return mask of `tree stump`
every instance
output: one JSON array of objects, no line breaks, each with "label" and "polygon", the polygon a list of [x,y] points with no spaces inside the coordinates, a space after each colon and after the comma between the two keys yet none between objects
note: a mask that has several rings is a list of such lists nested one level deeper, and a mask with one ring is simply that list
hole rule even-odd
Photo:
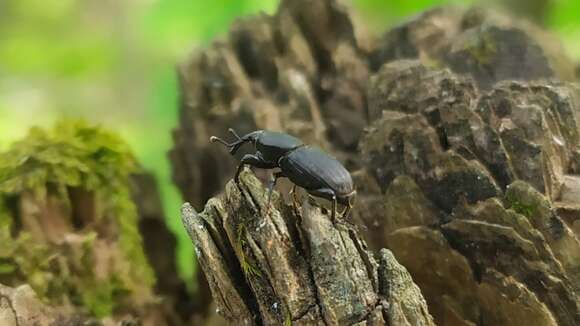
[{"label": "tree stump", "polygon": [[182,220],[194,244],[198,260],[207,278],[219,311],[228,321],[254,325],[386,325],[394,322],[398,325],[434,325],[424,299],[405,268],[398,264],[391,252],[385,249],[381,251],[377,262],[355,230],[344,225],[333,225],[327,213],[306,202],[298,216],[278,198],[268,206],[267,201],[267,189],[247,170],[241,176],[239,185],[229,181],[223,195],[209,200],[204,210],[198,214],[189,203],[182,206]]},{"label": "tree stump", "polygon": [[[328,324],[350,324],[374,318],[371,301],[378,299],[380,308],[397,306],[398,293],[412,293],[416,287],[408,285],[403,292],[384,293],[381,282],[393,282],[397,273],[380,273],[391,270],[382,265],[388,247],[419,287],[437,325],[580,325],[580,238],[580,99],[572,62],[564,55],[557,39],[538,27],[493,11],[450,7],[434,8],[394,27],[378,38],[369,37],[335,1],[284,0],[275,16],[263,15],[234,23],[228,37],[193,57],[180,69],[182,93],[181,117],[173,148],[174,177],[186,199],[199,210],[209,198],[205,210],[198,214],[191,208],[184,209],[188,229],[200,251],[199,262],[209,279],[217,303],[228,318],[267,324],[320,318]],[[209,135],[224,136],[230,127],[242,132],[264,129],[285,131],[321,147],[343,161],[353,173],[358,195],[353,219],[368,228],[358,233],[342,226],[330,228],[318,203],[304,205],[299,222],[281,201],[269,212],[262,204],[263,189],[246,175],[240,189],[230,183],[221,197],[214,198],[234,172],[236,163],[222,147],[209,145]],[[304,286],[300,295],[280,286],[267,264],[271,255],[290,261],[296,270],[312,270],[311,287]],[[284,226],[293,240],[289,242],[250,236],[257,224],[236,231],[239,217]],[[420,305],[414,305],[399,319],[393,311],[382,314],[382,322],[420,324],[412,319]],[[338,235],[346,242],[329,257],[323,249],[314,258],[315,238],[332,248]],[[333,301],[334,282],[357,284],[356,291],[345,291],[339,301]],[[361,243],[362,236],[379,255],[375,260]],[[342,266],[350,260],[357,262],[354,270]],[[297,285],[306,276],[292,273]],[[241,304],[231,305],[223,303],[236,297]],[[269,310],[276,302],[283,312]],[[337,274],[325,282],[328,270]],[[254,172],[264,180],[268,178],[258,170]],[[244,201],[234,199],[255,193]],[[302,314],[313,301],[317,305]],[[228,269],[239,264],[241,271]],[[191,226],[201,225],[210,232]]]}]

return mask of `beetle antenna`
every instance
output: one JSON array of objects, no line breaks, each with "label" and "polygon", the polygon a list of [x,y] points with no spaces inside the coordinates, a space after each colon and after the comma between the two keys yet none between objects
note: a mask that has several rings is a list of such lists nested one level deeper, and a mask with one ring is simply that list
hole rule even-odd
[{"label": "beetle antenna", "polygon": [[229,152],[233,155],[239,148],[244,142],[245,141],[238,137],[238,140],[231,143],[229,143],[224,140],[220,138],[215,136],[211,136],[210,139],[211,142],[218,142],[222,144],[228,148]]},{"label": "beetle antenna", "polygon": [[215,136],[211,136],[210,138],[210,142],[216,142],[216,141],[226,146],[226,147],[230,147],[233,145],[229,143],[228,143],[224,140],[220,138]]},{"label": "beetle antenna", "polygon": [[234,135],[240,142],[241,138],[236,132],[233,128],[229,128],[228,131]]}]

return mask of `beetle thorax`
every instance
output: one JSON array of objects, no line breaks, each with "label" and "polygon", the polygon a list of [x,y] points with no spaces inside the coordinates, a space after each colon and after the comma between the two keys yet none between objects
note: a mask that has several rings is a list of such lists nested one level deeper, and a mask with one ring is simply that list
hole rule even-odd
[{"label": "beetle thorax", "polygon": [[278,160],[289,152],[304,144],[299,139],[284,133],[264,131],[257,137],[255,144],[255,148],[262,155],[263,159],[269,162],[278,162]]}]

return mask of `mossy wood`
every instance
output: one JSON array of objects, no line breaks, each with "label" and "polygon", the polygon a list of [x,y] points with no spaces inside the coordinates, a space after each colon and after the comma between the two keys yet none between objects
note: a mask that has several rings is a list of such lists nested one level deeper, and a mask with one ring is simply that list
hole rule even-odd
[{"label": "mossy wood", "polygon": [[77,314],[101,318],[124,312],[137,311],[154,302],[153,292],[154,274],[145,256],[139,231],[137,209],[131,197],[130,176],[138,171],[138,166],[126,145],[117,136],[97,127],[70,121],[57,124],[52,130],[35,128],[22,140],[12,145],[8,151],[0,154],[0,258],[0,283],[11,286],[27,285],[47,304],[66,307]]}]

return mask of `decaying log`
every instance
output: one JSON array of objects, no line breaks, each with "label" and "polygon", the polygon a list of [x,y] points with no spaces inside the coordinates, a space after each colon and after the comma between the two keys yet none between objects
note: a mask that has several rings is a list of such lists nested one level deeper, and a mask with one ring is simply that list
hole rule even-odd
[{"label": "decaying log", "polygon": [[209,200],[204,210],[198,214],[189,203],[182,206],[182,220],[194,244],[199,262],[208,280],[220,314],[230,321],[250,324],[263,325],[385,325],[394,322],[398,325],[434,325],[421,293],[404,267],[397,263],[391,252],[387,250],[381,251],[377,262],[355,230],[348,226],[331,222],[327,213],[306,201],[298,216],[277,197],[268,207],[266,190],[248,170],[241,175],[241,184],[229,182],[223,195]]}]

